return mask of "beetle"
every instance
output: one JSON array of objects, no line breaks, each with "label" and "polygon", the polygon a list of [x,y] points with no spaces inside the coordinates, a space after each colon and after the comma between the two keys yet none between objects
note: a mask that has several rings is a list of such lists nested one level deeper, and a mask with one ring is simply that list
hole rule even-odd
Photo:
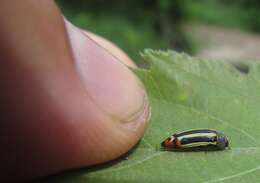
[{"label": "beetle", "polygon": [[225,150],[228,146],[229,148],[229,142],[227,138],[223,133],[210,129],[198,129],[194,130],[191,130],[179,133],[174,134],[166,139],[161,143],[162,149],[172,151],[198,151]]}]

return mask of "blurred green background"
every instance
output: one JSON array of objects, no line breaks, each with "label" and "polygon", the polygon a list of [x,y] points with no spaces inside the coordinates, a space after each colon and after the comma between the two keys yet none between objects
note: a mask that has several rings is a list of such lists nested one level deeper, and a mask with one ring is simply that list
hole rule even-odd
[{"label": "blurred green background", "polygon": [[117,0],[112,0],[108,1],[102,0],[95,0],[91,1],[83,0],[72,1],[66,0],[56,0],[59,6],[68,19],[78,26],[98,34],[110,40],[115,43],[125,51],[140,65],[142,64],[139,54],[144,48],[163,49],[173,49],[179,51],[184,51],[191,54],[196,54],[200,48],[202,43],[196,42],[193,32],[188,30],[199,24],[203,24],[233,28],[256,33],[260,32],[260,1],[254,0],[133,0],[129,1]]}]

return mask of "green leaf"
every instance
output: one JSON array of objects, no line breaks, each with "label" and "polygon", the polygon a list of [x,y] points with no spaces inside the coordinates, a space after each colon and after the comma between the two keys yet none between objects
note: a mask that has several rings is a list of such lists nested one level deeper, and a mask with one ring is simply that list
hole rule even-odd
[{"label": "green leaf", "polygon": [[[164,183],[175,182],[179,183],[210,182],[259,182],[260,178],[260,95],[259,91],[260,87],[260,64],[256,63],[248,63],[249,69],[249,74],[243,74],[230,64],[224,62],[208,61],[190,57],[184,54],[179,54],[172,51],[165,52],[159,51],[146,50],[143,54],[144,58],[152,64],[150,70],[137,70],[136,73],[143,81],[149,94],[152,110],[152,115],[149,127],[139,145],[128,156],[128,160],[120,160],[107,166],[93,169],[84,169],[78,172],[59,176],[50,180],[56,182],[80,182],[103,183],[147,183]],[[173,133],[197,128],[208,128],[215,129],[222,132],[227,135],[230,141],[231,150],[208,152],[170,152],[155,150],[161,141]]]}]

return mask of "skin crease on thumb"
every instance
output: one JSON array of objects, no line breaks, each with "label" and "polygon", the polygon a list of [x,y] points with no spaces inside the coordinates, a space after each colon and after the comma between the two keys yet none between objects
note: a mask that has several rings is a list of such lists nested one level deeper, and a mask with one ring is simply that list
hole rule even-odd
[{"label": "skin crease on thumb", "polygon": [[[1,116],[2,127],[0,131],[3,137],[0,139],[1,153],[0,179],[15,181],[27,180],[56,173],[71,169],[94,165],[112,160],[129,151],[143,135],[150,116],[150,110],[146,92],[142,84],[123,62],[132,63],[128,57],[111,43],[91,33],[83,32],[62,18],[56,8],[51,7],[55,4],[51,1],[28,1],[25,3],[21,3],[17,11],[12,14],[18,13],[17,17],[23,24],[17,32],[15,21],[8,21],[7,28],[1,34],[5,35],[6,30],[12,39],[5,39],[7,46],[2,44],[4,57],[3,63],[6,69],[2,74],[4,81],[8,80],[4,85],[0,98],[3,102],[1,107],[5,107]],[[34,5],[30,9],[38,16],[31,16],[30,12],[22,9],[30,7],[29,2]],[[39,21],[40,14],[45,8],[45,4],[49,12]],[[50,32],[46,27],[51,22],[57,30]],[[71,52],[71,57],[67,56],[67,46]],[[61,51],[65,51],[64,56],[60,56]],[[44,37],[50,38],[46,42]],[[63,28],[67,34],[62,33]],[[26,46],[22,43],[26,40]],[[13,52],[10,48],[16,48]]]},{"label": "skin crease on thumb", "polygon": [[[149,116],[149,107],[146,93],[142,84],[130,70],[123,64],[119,62],[117,55],[121,56],[124,54],[120,50],[116,51],[112,44],[105,49],[102,44],[106,44],[106,40],[104,40],[100,37],[98,37],[91,33],[86,33],[71,24],[65,20],[66,27],[68,32],[69,38],[76,62],[75,64],[78,71],[84,84],[89,100],[93,102],[93,107],[101,118],[100,120],[90,120],[87,125],[92,128],[87,134],[88,144],[87,151],[89,155],[86,163],[90,165],[113,159],[127,152],[141,137],[147,124]],[[114,52],[110,53],[111,48]]]},{"label": "skin crease on thumb", "polygon": [[[106,40],[89,32],[84,32],[71,24],[65,20],[65,22],[74,56],[76,67],[80,75],[86,90],[87,95],[90,101],[92,101],[94,106],[102,119],[98,120],[89,120],[88,125],[91,130],[87,133],[86,137],[88,141],[86,153],[83,153],[85,156],[88,151],[88,158],[86,163],[90,165],[110,160],[115,158],[127,152],[132,147],[133,147],[143,134],[150,114],[148,101],[146,93],[142,84],[130,70],[122,63],[117,58],[127,58],[122,51]],[[126,64],[134,63],[125,60]]]}]

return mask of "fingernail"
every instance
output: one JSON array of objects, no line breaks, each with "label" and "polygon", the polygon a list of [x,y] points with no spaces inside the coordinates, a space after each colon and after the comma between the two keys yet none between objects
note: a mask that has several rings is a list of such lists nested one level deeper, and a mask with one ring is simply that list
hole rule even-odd
[{"label": "fingernail", "polygon": [[146,92],[142,83],[128,67],[118,60],[116,56],[111,53],[85,34],[82,31],[66,21],[66,25],[75,61],[75,66],[84,84],[87,94],[98,107],[101,110],[116,122],[126,128],[133,130],[137,129],[139,125],[148,121],[150,109],[149,108],[149,104]]}]

